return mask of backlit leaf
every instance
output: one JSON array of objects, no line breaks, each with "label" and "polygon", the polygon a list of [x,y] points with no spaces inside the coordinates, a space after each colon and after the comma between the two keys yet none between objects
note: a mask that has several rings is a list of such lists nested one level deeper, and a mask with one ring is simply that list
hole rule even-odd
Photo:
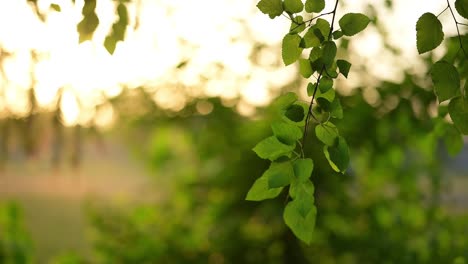
[{"label": "backlit leaf", "polygon": [[272,136],[263,140],[256,145],[253,149],[253,150],[260,158],[272,160],[272,161],[282,156],[286,156],[288,155],[294,150],[295,146],[293,145],[288,145],[283,143],[279,141],[277,137],[273,136]]},{"label": "backlit leaf", "polygon": [[294,178],[294,171],[291,162],[287,161],[287,162],[276,163],[272,163],[267,171],[265,171],[264,176],[268,178],[268,188],[273,189],[286,186],[289,185]]},{"label": "backlit leaf", "polygon": [[455,3],[455,7],[457,11],[460,15],[466,19],[468,19],[468,0],[456,0]]},{"label": "backlit leaf", "polygon": [[352,64],[345,60],[337,60],[337,65],[341,74],[347,78]]},{"label": "backlit leaf", "polygon": [[294,145],[296,141],[300,139],[302,136],[302,132],[300,128],[295,125],[284,122],[278,121],[274,122],[273,122],[271,126],[274,134],[281,142],[290,145]]},{"label": "backlit leaf", "polygon": [[299,59],[299,66],[300,74],[305,78],[309,78],[312,74],[313,72],[310,61],[307,59],[301,59],[303,58]]},{"label": "backlit leaf", "polygon": [[340,135],[336,126],[330,122],[326,123],[317,125],[315,128],[315,132],[318,139],[326,145],[331,146],[333,146],[337,137]]},{"label": "backlit leaf", "polygon": [[433,66],[431,71],[431,75],[434,86],[435,91],[440,103],[454,97],[460,95],[460,78],[456,68],[448,62],[444,61],[437,61]]},{"label": "backlit leaf", "polygon": [[344,172],[348,166],[349,162],[349,153],[348,146],[344,138],[340,136],[339,136],[335,139],[335,143],[331,146],[325,146],[324,148],[324,152],[326,157],[329,161],[332,166],[332,168],[338,172]]},{"label": "backlit leaf", "polygon": [[306,12],[311,13],[317,13],[322,11],[325,7],[325,0],[306,0],[305,3],[305,8]]},{"label": "backlit leaf", "polygon": [[306,181],[311,176],[313,169],[313,163],[312,159],[308,158],[306,159],[298,159],[293,162],[294,174],[297,180],[300,182]]},{"label": "backlit leaf", "polygon": [[316,98],[323,98],[329,102],[333,102],[335,98],[335,90],[333,89],[329,89],[327,92],[323,93],[318,89],[316,94]]},{"label": "backlit leaf", "polygon": [[324,76],[320,79],[319,88],[322,93],[325,93],[333,87],[333,79],[330,78],[326,76]]},{"label": "backlit leaf", "polygon": [[465,100],[461,97],[456,97],[450,101],[448,109],[449,111],[450,116],[455,125],[464,135],[468,135],[468,100]]},{"label": "backlit leaf", "polygon": [[370,21],[368,17],[366,15],[359,13],[347,13],[339,20],[339,24],[344,35],[348,36],[352,36],[360,32],[366,28]]},{"label": "backlit leaf", "polygon": [[306,27],[305,23],[303,21],[303,17],[301,16],[297,16],[291,21],[290,32],[288,33],[297,33],[295,34],[302,32]]},{"label": "backlit leaf", "polygon": [[335,98],[331,104],[330,107],[330,113],[331,117],[339,119],[342,119],[343,117],[343,109],[341,105],[340,101],[338,97],[335,97]]},{"label": "backlit leaf", "polygon": [[325,41],[323,45],[322,60],[325,65],[328,66],[332,64],[335,58],[337,52],[337,48],[336,44],[332,41]]},{"label": "backlit leaf", "polygon": [[289,92],[282,95],[275,99],[275,100],[273,103],[274,107],[279,109],[282,110],[286,109],[290,106],[295,102],[297,101],[298,97],[296,93],[292,92]]},{"label": "backlit leaf", "polygon": [[257,4],[257,8],[263,13],[268,15],[272,19],[282,14],[284,10],[283,9],[283,4],[281,0],[262,0]]},{"label": "backlit leaf", "polygon": [[302,48],[300,46],[301,41],[301,37],[299,35],[295,34],[288,34],[283,38],[282,45],[282,57],[284,62],[286,66],[291,64],[295,62],[300,56],[302,52]]},{"label": "backlit leaf", "polygon": [[297,237],[303,241],[307,244],[311,242],[315,226],[316,216],[316,209],[314,205],[309,212],[306,217],[303,217],[300,212],[301,203],[296,200],[293,200],[287,204],[284,211],[283,218],[286,224],[292,231],[295,235]]},{"label": "backlit leaf", "polygon": [[285,112],[285,116],[290,120],[297,123],[303,121],[305,117],[305,115],[304,108],[300,105],[296,104],[292,104]]},{"label": "backlit leaf", "polygon": [[432,50],[439,46],[443,42],[444,35],[441,22],[439,20],[434,14],[430,13],[424,13],[418,20],[416,25],[417,39],[417,48],[420,55],[424,53]]},{"label": "backlit leaf", "polygon": [[50,3],[50,8],[55,11],[57,12],[61,12],[61,8],[60,5],[53,3],[51,5]]},{"label": "backlit leaf", "polygon": [[269,188],[268,183],[268,178],[263,176],[259,178],[254,182],[254,183],[247,194],[246,199],[246,200],[253,201],[261,201],[267,199],[271,199],[277,197],[281,192],[283,188],[282,187],[278,188]]},{"label": "backlit leaf", "polygon": [[284,10],[290,13],[297,13],[301,12],[304,8],[304,5],[301,0],[284,0]]}]

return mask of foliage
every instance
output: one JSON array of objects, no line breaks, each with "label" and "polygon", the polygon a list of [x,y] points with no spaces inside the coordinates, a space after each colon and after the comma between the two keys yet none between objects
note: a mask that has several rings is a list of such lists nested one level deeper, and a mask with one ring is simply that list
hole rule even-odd
[{"label": "foliage", "polygon": [[[291,133],[287,144],[276,135],[267,138],[256,145],[253,149],[259,157],[272,161],[272,165],[253,185],[247,196],[247,200],[258,200],[273,198],[280,194],[283,188],[290,185],[289,196],[294,199],[286,205],[284,216],[285,222],[302,241],[311,243],[316,213],[313,192],[305,199],[295,199],[291,193],[292,186],[297,184],[297,175],[286,169],[281,170],[275,169],[280,166],[292,167],[292,163],[305,157],[304,152],[311,118],[317,122],[314,133],[323,145],[323,152],[331,167],[338,172],[345,173],[350,161],[347,141],[331,121],[343,118],[343,112],[339,97],[316,97],[318,91],[324,95],[333,88],[334,80],[338,77],[337,68],[343,76],[347,77],[352,63],[342,59],[336,60],[337,48],[335,41],[343,36],[353,36],[362,31],[368,26],[370,20],[366,15],[358,13],[346,13],[338,21],[341,30],[334,30],[334,22],[339,0],[335,1],[334,9],[330,12],[306,19],[296,13],[303,12],[304,6],[301,1],[283,1],[284,11],[279,6],[278,1],[262,0],[257,7],[273,19],[281,12],[285,12],[292,22],[290,31],[284,38],[282,44],[282,58],[286,66],[298,61],[300,74],[307,79],[314,75],[316,82],[307,86],[308,95],[312,97],[308,106],[292,100],[278,109],[284,122],[295,125],[304,131],[302,141]],[[440,103],[452,98],[448,108],[452,120],[461,133],[468,134],[466,125],[468,120],[466,100],[466,94],[461,94],[461,79],[465,82],[467,74],[460,76],[458,70],[462,71],[467,58],[462,37],[458,29],[459,22],[455,19],[451,5],[447,2],[457,27],[460,48],[464,56],[457,66],[443,60],[434,64],[431,71],[435,91]],[[444,38],[443,25],[433,13],[424,13],[416,23],[417,50],[421,54],[433,50],[441,44]],[[324,3],[319,1],[313,4],[309,1],[306,5],[306,13],[320,12],[324,7]],[[460,15],[464,16],[466,1],[457,1],[455,5]],[[332,15],[331,22],[318,18],[325,15]],[[311,49],[308,58],[301,57],[306,49]],[[275,3],[276,8],[262,8],[267,5],[271,7]],[[314,186],[308,180],[305,184]],[[452,153],[457,147],[450,148]],[[287,98],[294,98],[290,93]],[[307,33],[302,33],[307,28]],[[294,143],[294,138],[298,144]]]},{"label": "foliage", "polygon": [[32,248],[30,238],[23,228],[21,221],[22,218],[20,209],[16,204],[10,203],[0,205],[0,263],[11,264],[23,264],[32,263]]},{"label": "foliage", "polygon": [[[353,36],[365,29],[371,20],[366,15],[358,13],[347,13],[339,19],[340,30],[334,30],[334,24],[338,1],[336,1],[333,11],[304,21],[303,17],[295,14],[304,11],[304,4],[300,1],[291,1],[285,0],[283,4],[284,10],[280,9],[277,1],[267,0],[261,0],[258,5],[259,9],[273,18],[284,12],[288,15],[292,23],[290,31],[284,37],[282,43],[282,58],[286,66],[298,61],[301,75],[305,78],[309,78],[315,74],[316,82],[308,85],[308,93],[312,98],[309,105],[297,101],[298,97],[294,94],[288,94],[277,100],[288,102],[278,105],[278,119],[282,127],[291,126],[279,136],[272,127],[274,135],[265,139],[257,144],[253,149],[259,157],[272,161],[270,168],[255,182],[247,195],[246,199],[256,201],[273,198],[280,194],[283,188],[289,186],[289,197],[293,198],[286,206],[284,212],[284,220],[298,238],[307,243],[311,242],[317,212],[314,205],[313,184],[307,177],[305,181],[299,180],[299,176],[290,168],[295,167],[300,171],[305,171],[310,177],[313,167],[301,168],[307,164],[301,161],[310,160],[304,156],[304,149],[306,142],[311,118],[317,121],[316,134],[323,144],[323,152],[330,165],[335,171],[344,173],[349,163],[349,155],[348,146],[344,137],[340,136],[337,127],[332,123],[333,119],[342,119],[343,111],[338,97],[332,96],[316,96],[318,91],[323,95],[328,93],[333,88],[333,84],[339,73],[347,77],[351,66],[349,62],[343,59],[337,60],[337,47],[335,40],[343,36]],[[305,13],[319,12],[325,7],[325,3],[308,1],[305,6]],[[316,18],[327,14],[332,16],[331,24],[325,20]],[[303,51],[310,49],[308,58],[302,58]],[[297,132],[299,129],[304,131],[303,135]],[[278,8],[264,8],[275,6]],[[293,190],[299,193],[292,194]],[[307,29],[307,33],[301,33]]]}]

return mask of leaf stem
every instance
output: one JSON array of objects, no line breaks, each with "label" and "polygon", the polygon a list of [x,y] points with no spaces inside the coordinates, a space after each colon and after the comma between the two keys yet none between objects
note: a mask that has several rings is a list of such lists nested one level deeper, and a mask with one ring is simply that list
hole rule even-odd
[{"label": "leaf stem", "polygon": [[457,20],[455,16],[451,6],[449,0],[447,0],[448,9],[449,9],[455,23],[458,37],[460,46],[460,48],[463,52],[463,53],[467,59],[468,57],[468,55],[466,51],[463,46],[462,40],[458,25],[460,24]]},{"label": "leaf stem", "polygon": [[[309,106],[307,114],[305,121],[305,125],[304,130],[302,141],[302,146],[303,148],[306,144],[306,139],[308,134],[310,119],[312,114],[313,104],[316,94],[319,83],[323,74],[326,69],[324,64],[321,70],[317,79],[317,81],[315,85],[314,90]],[[332,12],[330,12],[332,15],[332,23],[331,21],[330,31],[327,39],[330,40],[331,38],[334,26],[334,23],[336,15],[336,11],[338,6],[339,0],[336,0],[334,8]]]}]

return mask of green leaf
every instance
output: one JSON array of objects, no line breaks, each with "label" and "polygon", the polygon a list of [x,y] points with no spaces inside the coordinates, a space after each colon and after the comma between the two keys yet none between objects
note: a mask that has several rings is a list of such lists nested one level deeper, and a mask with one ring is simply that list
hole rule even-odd
[{"label": "green leaf", "polygon": [[91,14],[84,15],[86,16],[78,23],[77,28],[78,33],[79,31],[79,43],[81,43],[87,40],[91,40],[93,36],[94,32],[99,24],[99,20],[96,14],[95,13],[91,13]]},{"label": "green leaf", "polygon": [[319,38],[318,38],[314,32],[314,30],[317,28],[313,26],[311,27],[310,27],[304,35],[302,40],[301,41],[301,47],[305,48],[318,47],[320,44],[321,43]]},{"label": "green leaf", "polygon": [[431,71],[431,75],[434,86],[435,92],[440,102],[445,101],[454,97],[460,95],[460,78],[456,68],[448,62],[444,61],[437,61],[433,66]]},{"label": "green leaf", "polygon": [[349,153],[348,146],[344,138],[340,136],[339,136],[335,139],[335,143],[331,146],[326,146],[324,147],[324,151],[325,155],[333,169],[338,172],[344,172],[348,166],[349,162]]},{"label": "green leaf", "polygon": [[263,140],[256,145],[253,149],[253,150],[260,158],[272,160],[272,161],[282,156],[286,156],[288,155],[294,150],[295,146],[288,145],[283,143],[279,141],[277,137],[273,136],[272,136]]},{"label": "green leaf", "polygon": [[296,199],[298,192],[300,197],[309,196],[313,201],[314,199],[314,192],[315,188],[313,184],[310,180],[311,179],[307,179],[303,181],[298,181],[296,180],[292,181],[289,190],[289,194],[291,198]]},{"label": "green leaf", "polygon": [[443,42],[444,35],[441,22],[439,20],[434,14],[430,13],[424,13],[418,20],[416,25],[417,37],[416,35],[417,41],[417,48],[420,55],[424,53],[432,50],[439,46]]},{"label": "green leaf", "polygon": [[468,135],[468,100],[465,100],[461,97],[456,97],[450,101],[448,109],[451,118],[456,127],[465,135]]},{"label": "green leaf", "polygon": [[121,3],[117,6],[117,13],[119,17],[118,21],[113,24],[111,34],[105,38],[104,45],[107,50],[110,54],[113,54],[115,50],[117,43],[124,40],[126,30],[128,23],[128,12],[126,7],[125,4]]},{"label": "green leaf", "polygon": [[290,13],[297,13],[301,12],[304,8],[304,5],[301,0],[284,0],[284,10]]},{"label": "green leaf", "polygon": [[263,176],[262,176],[255,181],[253,185],[250,189],[248,193],[247,192],[246,200],[253,201],[261,201],[267,199],[271,199],[277,197],[281,192],[283,188],[282,187],[278,188],[272,188],[274,189],[269,188],[268,183],[268,178]]},{"label": "green leaf", "polygon": [[446,131],[444,137],[444,139],[445,145],[449,154],[453,156],[457,155],[463,148],[464,144],[463,137],[459,131],[454,127],[453,126],[449,126]]},{"label": "green leaf", "polygon": [[305,30],[306,26],[304,22],[303,21],[303,17],[301,16],[297,16],[292,19],[289,33],[295,33],[297,34]]},{"label": "green leaf", "polygon": [[360,32],[366,28],[370,21],[368,17],[363,14],[359,13],[347,13],[339,20],[339,24],[344,35],[348,36],[352,36]]},{"label": "green leaf", "polygon": [[294,174],[296,178],[299,182],[303,182],[309,179],[312,173],[313,169],[313,160],[309,158],[305,159],[298,159],[293,162]]},{"label": "green leaf", "polygon": [[330,78],[326,76],[323,76],[320,80],[319,84],[319,88],[322,93],[325,93],[333,87],[333,79]]},{"label": "green leaf", "polygon": [[455,7],[457,11],[460,15],[466,19],[468,19],[468,0],[456,0],[455,3]]},{"label": "green leaf", "polygon": [[297,104],[293,104],[286,110],[285,115],[288,119],[292,121],[297,123],[303,121],[305,117],[305,115],[304,108],[301,106]]},{"label": "green leaf", "polygon": [[333,39],[337,40],[338,39],[342,37],[343,36],[343,32],[339,30],[335,31],[332,33]]},{"label": "green leaf", "polygon": [[331,117],[339,119],[342,119],[343,117],[343,110],[340,101],[338,97],[335,97],[335,98],[331,104],[330,107],[330,113]]},{"label": "green leaf", "polygon": [[317,211],[314,205],[309,212],[306,217],[303,217],[300,212],[301,208],[301,204],[297,200],[293,200],[286,205],[283,216],[284,220],[286,224],[292,231],[295,235],[297,237],[303,241],[307,244],[311,242],[315,226],[316,216]]},{"label": "green leaf", "polygon": [[[307,87],[307,92],[308,96],[313,96],[314,91],[315,89],[316,83],[309,83]],[[316,89],[318,90],[317,92],[320,90]]]},{"label": "green leaf", "polygon": [[309,55],[309,60],[313,63],[320,60],[321,62],[322,50],[320,47],[316,47],[312,49]]},{"label": "green leaf", "polygon": [[291,106],[293,103],[297,101],[298,97],[296,93],[292,92],[289,92],[280,96],[272,103],[274,107],[280,109],[280,110],[284,110]]},{"label": "green leaf", "polygon": [[53,3],[51,5],[50,3],[50,8],[55,11],[57,12],[61,12],[61,8],[60,5]]},{"label": "green leaf", "polygon": [[301,41],[301,37],[299,35],[295,34],[288,34],[283,38],[282,45],[282,57],[284,62],[286,66],[291,64],[295,62],[300,56],[302,52],[302,48],[300,46]]},{"label": "green leaf", "polygon": [[299,66],[300,74],[305,78],[309,78],[312,74],[313,72],[310,61],[307,59],[301,59],[303,58],[299,59]]},{"label": "green leaf", "polygon": [[319,20],[318,18],[314,27],[319,30],[321,34],[324,38],[328,39],[328,36],[330,32],[330,24],[327,20],[319,18]]},{"label": "green leaf", "polygon": [[333,102],[335,98],[335,90],[333,89],[329,89],[327,92],[323,93],[322,93],[319,88],[317,91],[316,98],[323,98],[329,102]]},{"label": "green leaf", "polygon": [[337,65],[341,74],[347,78],[352,64],[345,60],[337,60]]},{"label": "green leaf", "polygon": [[295,125],[283,122],[278,121],[274,122],[273,122],[271,126],[274,134],[281,142],[286,144],[289,145],[294,145],[296,141],[300,139],[302,136],[302,132],[300,128]]},{"label": "green leaf", "polygon": [[327,123],[317,125],[315,128],[315,132],[318,139],[326,145],[330,146],[334,146],[336,138],[339,136],[338,128],[333,124],[330,122],[325,122]]},{"label": "green leaf", "polygon": [[325,7],[325,0],[306,0],[305,4],[305,8],[306,12],[311,13],[317,13],[322,11]]},{"label": "green leaf", "polygon": [[265,171],[264,176],[268,178],[268,188],[272,189],[282,187],[289,185],[294,178],[294,171],[291,162],[287,161],[287,162],[276,163],[272,163],[267,171]]},{"label": "green leaf", "polygon": [[327,66],[329,66],[333,63],[337,52],[337,48],[336,44],[332,41],[326,41],[325,43],[324,41],[323,48],[322,59],[323,63]]},{"label": "green leaf", "polygon": [[268,15],[272,19],[282,14],[284,10],[283,9],[283,4],[281,0],[262,0],[257,4],[257,8],[263,13]]},{"label": "green leaf", "polygon": [[325,74],[329,77],[333,79],[338,77],[337,66],[336,62],[334,61],[329,65],[327,66],[325,70]]},{"label": "green leaf", "polygon": [[311,181],[307,179],[307,180],[301,182],[297,181],[292,182],[289,189],[289,193],[290,197],[294,199],[294,203],[296,203],[298,213],[304,218],[306,218],[308,214],[314,206],[314,186]]}]

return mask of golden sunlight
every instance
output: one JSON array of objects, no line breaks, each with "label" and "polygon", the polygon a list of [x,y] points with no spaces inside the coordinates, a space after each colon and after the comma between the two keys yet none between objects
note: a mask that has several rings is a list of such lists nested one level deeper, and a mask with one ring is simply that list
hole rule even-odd
[{"label": "golden sunlight", "polygon": [[[29,89],[33,89],[40,109],[53,110],[59,103],[66,125],[104,123],[94,119],[97,107],[105,103],[107,98],[118,96],[124,88],[144,87],[152,91],[154,101],[161,107],[175,111],[181,110],[192,97],[218,96],[227,100],[240,97],[243,110],[246,103],[252,106],[266,105],[281,87],[293,81],[297,72],[295,66],[283,67],[280,58],[279,45],[288,25],[288,19],[271,20],[256,10],[255,1],[213,0],[194,1],[186,0],[141,0],[128,4],[129,18],[125,41],[118,43],[114,54],[110,55],[102,44],[115,19],[115,3],[111,0],[98,0],[96,10],[100,22],[92,40],[79,44],[76,25],[82,18],[81,10],[84,0],[76,0],[75,4],[67,0],[43,0],[38,2],[40,11],[46,16],[42,22],[27,1],[0,1],[0,23],[7,26],[0,27],[0,45],[2,69],[0,91],[5,95],[0,101],[0,112],[22,117],[29,112],[30,104],[27,99]],[[413,21],[402,21],[395,15],[410,9],[405,7],[397,6],[392,12],[385,15],[392,23],[383,23],[391,39],[403,52],[399,57],[383,52],[383,42],[375,28],[370,28],[353,42],[352,46],[359,61],[366,61],[376,65],[369,72],[385,79],[399,79],[402,71],[391,70],[394,63],[402,63],[415,54],[414,42],[397,40],[401,35],[410,40],[413,29],[406,30],[401,23],[414,25]],[[345,6],[346,10],[362,11],[366,6],[366,1],[360,1],[352,6]],[[434,1],[425,1],[424,7],[436,11],[439,5]],[[349,82],[357,85],[361,82],[360,77],[351,75]],[[52,3],[60,5],[61,11],[57,12],[49,8]],[[409,15],[404,12],[406,19],[416,19],[420,14]],[[252,60],[253,51],[258,53],[256,60]],[[60,93],[64,98],[58,99]]]}]

